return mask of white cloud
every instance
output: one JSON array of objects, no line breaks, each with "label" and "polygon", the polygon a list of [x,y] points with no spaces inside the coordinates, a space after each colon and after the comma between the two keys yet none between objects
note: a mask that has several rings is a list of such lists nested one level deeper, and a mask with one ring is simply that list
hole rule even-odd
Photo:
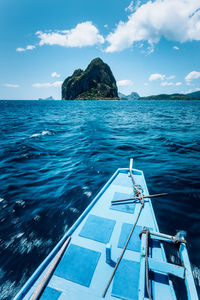
[{"label": "white cloud", "polygon": [[200,91],[200,88],[192,88],[194,89],[190,89],[186,91],[182,91],[180,92],[186,94],[191,93],[196,91]]},{"label": "white cloud", "polygon": [[15,50],[18,52],[23,52],[27,50],[32,50],[36,48],[34,45],[27,45],[25,48],[19,47]]},{"label": "white cloud", "polygon": [[148,83],[144,83],[144,86],[148,86],[149,84]]},{"label": "white cloud", "polygon": [[155,74],[151,74],[149,77],[149,81],[162,80],[166,79],[165,78],[165,75],[157,73],[153,73]]},{"label": "white cloud", "polygon": [[195,71],[191,71],[193,72],[188,73],[186,77],[185,78],[185,79],[187,83],[187,84],[191,84],[190,83],[192,80],[200,78],[200,72]]},{"label": "white cloud", "polygon": [[177,83],[167,81],[163,81],[162,83],[161,81],[161,86],[170,86],[174,85],[176,86],[180,86],[183,84],[180,82],[175,82]]},{"label": "white cloud", "polygon": [[103,43],[104,43],[104,39],[102,35],[100,35],[98,29],[91,23],[93,22],[87,21],[89,22],[80,23],[74,28],[70,30],[66,30],[51,32],[46,32],[40,31],[36,32],[36,34],[40,40],[39,45],[41,46],[46,44],[47,45],[57,45],[65,47],[77,47],[92,46],[96,44]]},{"label": "white cloud", "polygon": [[128,7],[125,8],[125,11],[129,11],[133,12],[134,8],[133,10],[133,1],[131,1]]},{"label": "white cloud", "polygon": [[17,53],[18,52],[22,52],[25,51],[25,48],[20,47],[16,48]]},{"label": "white cloud", "polygon": [[168,85],[172,85],[174,83],[168,82],[167,81],[167,80],[171,80],[175,78],[175,75],[166,76],[165,74],[155,73],[153,75],[152,73],[149,77],[149,81],[153,81],[160,80],[162,81],[165,80],[165,82],[162,82],[161,85],[164,86]]},{"label": "white cloud", "polygon": [[5,83],[6,84],[2,84],[2,86],[12,88],[18,88],[21,86],[17,84]]},{"label": "white cloud", "polygon": [[175,78],[175,75],[171,75],[171,76],[166,77],[166,80],[171,80]]},{"label": "white cloud", "polygon": [[60,87],[62,85],[62,81],[56,81],[52,83],[36,83],[32,84],[32,87],[40,88],[44,88],[45,86],[45,88],[54,87]]},{"label": "white cloud", "polygon": [[55,77],[59,78],[61,75],[56,72],[53,72],[51,75],[51,77]]},{"label": "white cloud", "polygon": [[161,86],[170,86],[174,84],[171,82],[163,81],[165,82],[161,82]]},{"label": "white cloud", "polygon": [[177,46],[173,46],[173,49],[175,50],[179,50],[181,49]]},{"label": "white cloud", "polygon": [[33,45],[28,45],[26,48],[26,50],[31,50],[35,49],[35,46]]},{"label": "white cloud", "polygon": [[119,87],[132,85],[134,83],[130,80],[124,79],[126,80],[123,80],[117,81],[117,86]]},{"label": "white cloud", "polygon": [[162,37],[168,40],[183,42],[195,40],[200,41],[200,0],[156,0],[154,1],[149,1],[137,8],[135,12],[130,15],[127,22],[120,21],[115,30],[107,36],[106,40],[111,44],[106,48],[105,52],[112,52],[119,51],[131,47],[135,42],[146,41],[151,45],[159,42]]}]

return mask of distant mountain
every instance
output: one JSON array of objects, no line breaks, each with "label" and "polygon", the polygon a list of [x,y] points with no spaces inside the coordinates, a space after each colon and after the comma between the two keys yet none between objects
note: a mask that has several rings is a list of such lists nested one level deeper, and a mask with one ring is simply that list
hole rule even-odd
[{"label": "distant mountain", "polygon": [[62,99],[65,100],[102,100],[119,100],[118,96],[117,89],[116,81],[109,66],[103,62],[100,58],[97,58],[92,60],[88,66],[85,71],[78,69],[74,71],[73,75],[65,79],[62,85]]},{"label": "distant mountain", "polygon": [[124,95],[124,94],[119,92],[118,95],[121,101],[122,100],[138,100],[140,97],[138,93],[134,92],[133,92],[129,95]]},{"label": "distant mountain", "polygon": [[195,91],[197,92],[193,92],[186,95],[189,96],[193,98],[200,99],[200,91]]},{"label": "distant mountain", "polygon": [[198,100],[196,99],[200,100],[200,91],[196,91],[198,92],[195,92],[187,94],[177,94],[179,93],[171,94],[165,94],[153,95],[145,97],[140,97],[139,100]]},{"label": "distant mountain", "polygon": [[126,95],[122,93],[118,92],[118,96],[120,99],[121,100],[127,100],[126,97]]},{"label": "distant mountain", "polygon": [[54,99],[51,95],[50,97],[44,98],[38,98],[38,100],[54,100]]}]

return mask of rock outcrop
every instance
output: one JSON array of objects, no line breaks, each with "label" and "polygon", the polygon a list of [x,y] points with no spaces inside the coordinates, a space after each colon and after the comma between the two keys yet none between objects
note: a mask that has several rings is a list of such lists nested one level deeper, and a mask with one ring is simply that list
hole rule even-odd
[{"label": "rock outcrop", "polygon": [[65,100],[98,100],[102,99],[109,100],[119,99],[118,96],[116,81],[109,66],[103,62],[100,58],[95,58],[97,59],[92,60],[88,66],[85,71],[78,69],[74,71],[73,75],[65,79],[62,85],[62,99]]},{"label": "rock outcrop", "polygon": [[121,93],[118,93],[120,100],[138,100],[140,97],[138,93],[134,92],[133,92],[129,95],[125,95]]},{"label": "rock outcrop", "polygon": [[38,100],[54,100],[54,99],[51,95],[50,97],[44,98],[38,98]]}]

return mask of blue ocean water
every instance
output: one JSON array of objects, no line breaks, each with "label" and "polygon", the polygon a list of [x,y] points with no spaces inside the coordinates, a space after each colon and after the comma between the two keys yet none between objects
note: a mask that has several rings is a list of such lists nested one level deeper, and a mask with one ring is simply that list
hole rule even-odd
[{"label": "blue ocean water", "polygon": [[152,200],[159,227],[162,232],[175,235],[176,230],[184,230],[187,234],[188,248],[196,283],[200,286],[200,261],[199,257],[200,249],[200,191],[199,178],[200,172],[199,161],[200,139],[200,101],[41,101],[0,101],[0,261],[0,299],[11,299],[19,290],[40,263],[87,206],[102,186],[119,167],[128,167],[130,157],[134,157],[134,167],[144,171],[150,193],[169,193],[168,197]]}]

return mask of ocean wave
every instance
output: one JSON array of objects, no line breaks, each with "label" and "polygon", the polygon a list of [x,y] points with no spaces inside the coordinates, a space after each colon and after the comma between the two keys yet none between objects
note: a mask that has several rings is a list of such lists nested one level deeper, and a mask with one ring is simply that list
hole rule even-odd
[{"label": "ocean wave", "polygon": [[9,299],[10,296],[13,295],[13,291],[16,284],[15,280],[13,283],[11,280],[6,280],[4,283],[4,285],[0,287],[0,299]]},{"label": "ocean wave", "polygon": [[74,214],[79,213],[79,210],[78,209],[74,207],[70,207],[69,210],[71,212],[76,213]]},{"label": "ocean wave", "polygon": [[20,254],[24,254],[25,252],[27,254],[32,251],[32,249],[36,247],[40,247],[43,243],[43,240],[41,239],[36,239],[36,238],[32,240],[29,240],[29,239],[25,237],[21,239],[20,240],[18,247],[18,251],[19,249]]},{"label": "ocean wave", "polygon": [[8,249],[10,247],[14,247],[13,252],[16,253],[20,253],[20,255],[26,254],[26,255],[30,253],[34,248],[39,248],[43,245],[46,249],[48,247],[52,244],[52,240],[51,239],[47,240],[44,240],[41,238],[34,237],[31,233],[29,237],[26,237],[24,232],[21,232],[15,235],[16,236],[11,237],[9,241],[4,242],[4,249]]},{"label": "ocean wave", "polygon": [[[41,106],[38,101],[7,101],[6,111],[0,106],[1,121],[0,162],[1,173],[0,200],[1,265],[5,271],[2,275],[0,286],[0,300],[2,288],[4,296],[6,291],[14,288],[11,283],[16,282],[16,289],[22,285],[21,279],[25,273],[24,281],[28,279],[29,273],[51,249],[62,235],[75,221],[97,192],[115,171],[118,167],[129,167],[129,157],[135,158],[134,167],[143,170],[151,193],[168,192],[170,196],[153,202],[158,223],[164,233],[175,234],[176,228],[182,228],[188,232],[188,239],[191,245],[189,253],[191,260],[197,267],[193,268],[195,280],[200,283],[199,254],[200,238],[198,234],[199,222],[198,213],[200,208],[199,189],[199,119],[200,101],[195,103],[185,102],[178,103],[153,101],[145,102],[89,101],[91,102],[55,101]],[[12,259],[20,266],[18,270],[13,269]],[[169,121],[170,116],[175,117],[174,122]],[[9,118],[4,117],[9,112]],[[9,295],[6,300],[13,298]]]},{"label": "ocean wave", "polygon": [[90,189],[86,186],[83,186],[82,188],[84,192],[82,193],[85,195],[89,198],[92,194],[92,192],[88,190]]},{"label": "ocean wave", "polygon": [[53,135],[53,132],[48,130],[45,130],[39,133],[36,133],[30,136],[30,138],[41,137],[39,136],[49,135]]},{"label": "ocean wave", "polygon": [[93,193],[89,191],[85,191],[84,194],[85,195],[89,198],[92,194]]}]

